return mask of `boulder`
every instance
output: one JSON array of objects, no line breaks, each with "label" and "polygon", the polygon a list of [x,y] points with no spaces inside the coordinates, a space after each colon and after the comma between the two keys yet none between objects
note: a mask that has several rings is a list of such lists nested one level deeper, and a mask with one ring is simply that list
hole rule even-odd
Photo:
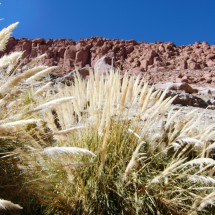
[{"label": "boulder", "polygon": [[99,72],[100,73],[105,74],[103,75],[107,74],[108,71],[113,68],[111,64],[111,59],[109,57],[105,56],[102,57],[95,62],[94,66],[94,70]]}]

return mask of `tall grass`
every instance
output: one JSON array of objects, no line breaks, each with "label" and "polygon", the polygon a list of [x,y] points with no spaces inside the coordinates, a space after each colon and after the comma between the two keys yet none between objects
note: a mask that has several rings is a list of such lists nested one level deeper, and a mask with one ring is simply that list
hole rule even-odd
[{"label": "tall grass", "polygon": [[[71,87],[60,84],[54,86],[55,93],[50,96],[50,92],[47,92],[49,99],[58,100],[65,97],[73,99],[63,104],[42,111],[41,116],[54,140],[48,149],[54,152],[51,157],[43,153],[47,148],[31,145],[31,150],[21,154],[30,162],[25,167],[29,175],[26,175],[29,188],[40,196],[41,204],[46,205],[45,214],[178,214],[208,214],[212,213],[214,202],[213,198],[214,186],[214,160],[209,158],[211,142],[214,137],[214,126],[206,127],[200,129],[192,113],[189,113],[183,117],[178,117],[180,111],[175,113],[171,111],[171,103],[173,99],[165,98],[165,92],[156,91],[137,77],[125,75],[123,77],[116,71],[111,71],[105,77],[99,76],[96,71],[91,73],[87,80],[83,80],[77,75]],[[97,156],[75,152],[76,147],[83,151],[91,152]],[[210,200],[206,200],[208,195],[212,196]]]},{"label": "tall grass", "polygon": [[[174,98],[165,98],[166,92],[156,91],[139,77],[125,75],[121,76],[118,71],[110,71],[104,76],[97,71],[91,71],[89,77],[83,81],[77,72],[73,83],[69,86],[59,83],[54,85],[40,78],[56,67],[50,69],[36,64],[42,58],[40,56],[24,67],[16,66],[2,70],[2,81],[0,87],[1,98],[0,139],[2,154],[1,164],[7,171],[10,167],[15,171],[14,178],[20,180],[21,188],[15,187],[23,192],[18,202],[25,208],[27,196],[32,196],[44,209],[42,214],[161,214],[212,214],[215,202],[214,179],[215,161],[209,157],[214,147],[214,124],[203,128],[199,126],[200,119],[193,118],[193,113],[188,113],[184,117],[180,116],[181,111],[174,112],[171,105]],[[20,58],[18,53],[12,57],[17,57],[13,62],[17,64]],[[8,201],[2,201],[8,205],[10,205]]]}]

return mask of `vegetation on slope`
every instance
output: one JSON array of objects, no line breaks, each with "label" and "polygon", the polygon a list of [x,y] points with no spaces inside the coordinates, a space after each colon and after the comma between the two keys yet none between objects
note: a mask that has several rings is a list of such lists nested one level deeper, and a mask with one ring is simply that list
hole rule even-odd
[{"label": "vegetation on slope", "polygon": [[[13,189],[20,190],[18,203],[29,211],[37,204],[44,208],[42,214],[187,214],[211,214],[215,203],[214,175],[215,161],[210,158],[210,152],[214,147],[214,125],[199,130],[198,123],[200,119],[194,119],[192,113],[187,114],[183,118],[179,118],[180,110],[175,113],[171,108],[172,98],[164,99],[166,92],[156,91],[146,83],[138,77],[126,75],[122,76],[116,71],[111,71],[104,77],[97,71],[92,71],[89,77],[83,81],[77,73],[73,83],[69,86],[59,83],[53,86],[41,77],[56,68],[49,68],[42,66],[35,66],[42,57],[39,57],[29,64],[22,67],[18,63],[22,53],[14,53],[1,59],[2,78],[0,90],[1,98],[0,102],[1,108],[0,131],[1,165],[6,173],[13,172]],[[13,192],[8,185],[9,191],[6,196],[6,186],[3,193],[7,199],[14,198]],[[0,178],[0,182],[4,182],[6,175]],[[33,203],[29,203],[31,197]]]}]

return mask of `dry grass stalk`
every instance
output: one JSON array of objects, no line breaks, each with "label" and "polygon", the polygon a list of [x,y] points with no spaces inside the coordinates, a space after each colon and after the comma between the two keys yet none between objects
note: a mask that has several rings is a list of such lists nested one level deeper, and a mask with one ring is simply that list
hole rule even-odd
[{"label": "dry grass stalk", "polygon": [[16,121],[5,123],[0,125],[0,132],[1,134],[5,133],[9,133],[16,132],[21,129],[23,129],[26,125],[33,124],[37,124],[41,122],[41,120],[37,119],[25,119],[27,120],[22,120]]},{"label": "dry grass stalk", "polygon": [[33,59],[27,64],[26,63],[25,68],[28,68],[26,69],[31,68],[34,66],[41,60],[46,57],[46,54],[41,54],[43,55],[40,55]]},{"label": "dry grass stalk", "polygon": [[183,164],[186,159],[185,157],[184,159],[183,159],[176,161],[175,161],[162,172],[161,172],[159,176],[157,176],[151,180],[150,184],[157,183],[159,183],[162,178],[166,177],[179,169],[177,168],[182,164]]},{"label": "dry grass stalk", "polygon": [[52,84],[52,82],[49,82],[47,83],[36,91],[35,93],[34,91],[34,96],[38,96],[42,94],[48,90]]},{"label": "dry grass stalk", "polygon": [[94,153],[86,149],[77,147],[48,147],[43,149],[42,154],[44,154],[50,157],[54,158],[54,157],[62,154],[77,155],[86,155],[97,156]]},{"label": "dry grass stalk", "polygon": [[12,203],[11,201],[0,199],[0,211],[5,210],[19,210],[23,209],[20,205]]},{"label": "dry grass stalk", "polygon": [[46,109],[50,109],[56,106],[65,103],[63,102],[68,102],[76,98],[70,96],[70,97],[59,98],[54,100],[52,100],[48,102],[38,106],[39,107],[37,107],[32,110],[28,112],[31,113],[39,111]]},{"label": "dry grass stalk", "polygon": [[0,87],[0,94],[3,98],[7,93],[9,93],[11,89],[20,84],[21,81],[31,76],[45,68],[47,68],[43,66],[39,66],[37,67],[36,67],[32,69],[30,69],[17,76],[10,79],[4,84]]},{"label": "dry grass stalk", "polygon": [[33,81],[41,79],[45,75],[49,73],[58,68],[60,67],[54,66],[50,67],[49,67],[37,73],[26,80],[26,83],[31,83]]},{"label": "dry grass stalk", "polygon": [[195,175],[191,175],[193,176],[189,176],[189,180],[194,183],[198,183],[211,184],[215,185],[215,179],[211,177],[207,176]]},{"label": "dry grass stalk", "polygon": [[17,22],[13,24],[12,24],[6,28],[2,29],[0,32],[0,51],[4,51],[5,50],[6,46],[11,34],[15,27],[18,27],[16,26],[20,23]]},{"label": "dry grass stalk", "polygon": [[132,170],[135,166],[137,162],[137,158],[139,157],[139,152],[143,144],[147,144],[144,142],[140,142],[136,148],[131,158],[131,159],[128,164],[126,168],[125,172],[123,176],[123,181],[126,181],[127,179],[127,177]]},{"label": "dry grass stalk", "polygon": [[18,62],[22,56],[23,52],[13,52],[7,55],[4,55],[4,56],[0,58],[0,70],[6,68],[7,68],[7,71],[10,71]]},{"label": "dry grass stalk", "polygon": [[197,210],[200,211],[201,211],[206,207],[209,205],[215,205],[215,191],[213,191],[213,192],[204,197],[200,202],[199,206]]},{"label": "dry grass stalk", "polygon": [[78,127],[74,127],[63,130],[57,131],[59,132],[55,132],[52,134],[57,135],[63,135],[68,134],[72,132],[76,131],[80,129],[87,128],[84,126],[76,126]]}]

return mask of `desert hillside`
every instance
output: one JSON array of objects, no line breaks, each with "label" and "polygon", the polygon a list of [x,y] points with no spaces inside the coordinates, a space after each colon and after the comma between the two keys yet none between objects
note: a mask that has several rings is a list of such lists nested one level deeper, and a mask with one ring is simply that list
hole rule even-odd
[{"label": "desert hillside", "polygon": [[173,43],[159,42],[154,43],[138,42],[134,40],[129,40],[127,41],[115,39],[111,40],[99,37],[94,37],[86,39],[81,39],[76,42],[72,40],[60,39],[55,40],[51,39],[46,40],[41,38],[31,40],[26,38],[18,39],[11,37],[4,52],[0,54],[1,56],[6,53],[10,53],[13,51],[24,51],[24,62],[27,62],[32,59],[41,54],[46,53],[47,55],[42,62],[49,66],[58,65],[60,68],[58,75],[62,76],[73,70],[75,68],[82,68],[86,66],[93,67],[96,61],[106,54],[107,58],[106,63],[111,64],[113,59],[114,66],[119,68],[123,71],[128,71],[132,73],[146,75],[148,78],[150,83],[169,82],[186,82],[190,84],[194,84],[206,86],[215,84],[215,45],[210,45],[206,42],[196,42],[195,44],[182,46],[177,46]]}]

